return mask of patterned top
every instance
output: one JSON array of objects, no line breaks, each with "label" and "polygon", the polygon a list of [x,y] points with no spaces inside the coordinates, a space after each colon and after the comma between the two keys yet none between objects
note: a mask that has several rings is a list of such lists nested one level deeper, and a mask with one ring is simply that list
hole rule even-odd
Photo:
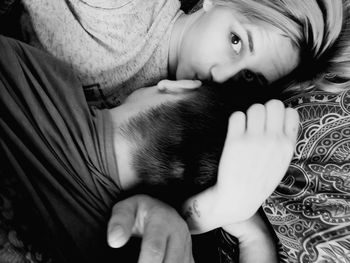
[{"label": "patterned top", "polygon": [[22,0],[30,23],[22,24],[24,30],[28,32],[26,41],[35,46],[45,50],[61,60],[68,63],[76,72],[85,89],[87,99],[91,104],[100,107],[110,107],[117,106],[134,90],[141,87],[153,85],[163,78],[167,78],[168,72],[168,50],[172,27],[178,16],[184,12],[180,10],[180,2],[176,0],[73,0],[66,1],[55,0]]}]

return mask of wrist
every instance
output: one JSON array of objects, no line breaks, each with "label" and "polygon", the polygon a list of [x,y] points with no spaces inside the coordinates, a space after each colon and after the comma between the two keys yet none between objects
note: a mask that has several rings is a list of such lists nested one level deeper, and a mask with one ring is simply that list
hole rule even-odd
[{"label": "wrist", "polygon": [[223,229],[228,233],[235,236],[241,240],[239,241],[252,242],[258,240],[260,241],[272,239],[272,237],[269,229],[258,213],[256,213],[250,218],[246,220],[228,225],[224,226]]},{"label": "wrist", "polygon": [[213,187],[211,187],[200,193],[186,200],[182,208],[182,214],[184,218],[188,225],[191,234],[199,234],[207,232],[217,227],[214,223],[214,220],[211,220],[216,217],[212,212],[215,206],[215,191]]}]

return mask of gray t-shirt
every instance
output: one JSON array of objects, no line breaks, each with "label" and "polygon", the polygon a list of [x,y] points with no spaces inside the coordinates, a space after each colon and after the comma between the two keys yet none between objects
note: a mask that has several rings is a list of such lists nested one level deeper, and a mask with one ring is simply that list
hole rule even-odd
[{"label": "gray t-shirt", "polygon": [[172,28],[175,21],[181,13],[179,0],[70,0],[66,1],[58,0],[22,0],[29,18],[31,30],[28,41],[32,45],[44,49],[61,60],[68,63],[74,70],[85,89],[85,93],[90,105],[95,105],[99,107],[111,107],[119,105],[132,91],[138,88],[153,85],[168,75],[168,51]]}]

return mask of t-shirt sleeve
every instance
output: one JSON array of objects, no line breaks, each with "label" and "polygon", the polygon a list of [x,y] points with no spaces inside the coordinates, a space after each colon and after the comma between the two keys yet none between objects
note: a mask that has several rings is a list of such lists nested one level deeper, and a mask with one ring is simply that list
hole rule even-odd
[{"label": "t-shirt sleeve", "polygon": [[120,191],[118,183],[111,179],[118,177],[113,147],[113,131],[109,112],[90,109],[87,105],[80,84],[66,65],[46,54],[20,42],[0,36],[0,148],[8,164],[13,168],[14,172],[30,195],[52,234],[53,240],[70,257],[68,261],[75,258],[82,262],[81,256],[86,257],[86,263],[96,259],[96,255],[107,255],[106,226],[111,207],[116,201]]}]

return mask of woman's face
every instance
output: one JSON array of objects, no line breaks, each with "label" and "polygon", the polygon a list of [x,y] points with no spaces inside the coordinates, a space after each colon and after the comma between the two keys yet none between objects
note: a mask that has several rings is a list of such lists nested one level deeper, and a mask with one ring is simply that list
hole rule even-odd
[{"label": "woman's face", "polygon": [[270,83],[290,73],[297,65],[299,61],[299,51],[292,44],[291,40],[287,37],[283,35],[283,32],[271,26],[259,24],[254,25],[250,23],[240,15],[235,13],[232,8],[221,6],[213,6],[203,11],[198,11],[202,13],[191,25],[184,33],[179,51],[176,75],[176,79],[190,79],[211,80],[221,83],[235,76],[250,82],[257,81],[262,84]]}]

